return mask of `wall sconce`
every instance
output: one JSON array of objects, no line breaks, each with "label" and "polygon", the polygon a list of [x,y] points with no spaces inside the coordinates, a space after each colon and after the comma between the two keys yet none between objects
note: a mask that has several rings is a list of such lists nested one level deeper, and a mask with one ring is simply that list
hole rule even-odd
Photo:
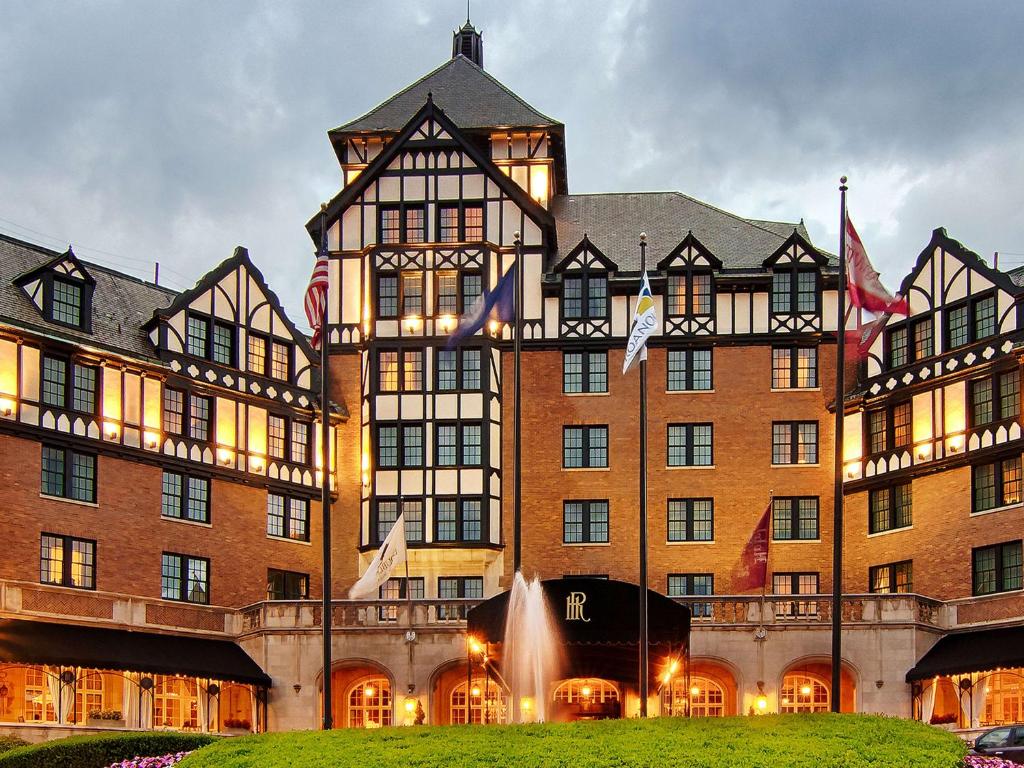
[{"label": "wall sconce", "polygon": [[492,336],[496,336],[500,335],[501,329],[501,323],[497,320],[491,320],[488,324],[488,329]]},{"label": "wall sconce", "polygon": [[699,697],[701,692],[699,686],[693,685],[690,690],[690,694],[691,698],[695,698]]},{"label": "wall sconce", "polygon": [[407,713],[411,715],[415,712],[417,704],[417,698],[409,696],[405,698],[404,703],[404,708]]},{"label": "wall sconce", "polygon": [[119,427],[116,423],[110,422],[104,422],[103,428],[105,437],[110,440],[116,440],[119,433]]},{"label": "wall sconce", "polygon": [[229,466],[233,463],[234,454],[231,450],[224,448],[219,448],[217,451],[217,455],[218,463],[224,466]]},{"label": "wall sconce", "polygon": [[293,685],[293,689],[296,695],[298,695],[302,689],[302,685],[298,683],[297,683]]},{"label": "wall sconce", "polygon": [[932,451],[932,447],[930,442],[918,444],[915,453],[918,460],[927,460],[931,455]]},{"label": "wall sconce", "polygon": [[860,461],[853,461],[855,462],[850,462],[845,465],[845,470],[847,479],[851,479],[855,478],[859,474],[860,468]]},{"label": "wall sconce", "polygon": [[963,450],[964,444],[964,437],[961,433],[950,437],[947,441],[947,446],[949,453],[958,453]]},{"label": "wall sconce", "polygon": [[758,694],[755,699],[755,705],[758,712],[761,713],[766,712],[768,704],[767,697],[764,690],[764,681],[757,681]]},{"label": "wall sconce", "polygon": [[408,330],[413,331],[417,330],[420,322],[420,318],[415,315],[411,315],[404,318],[404,321]]},{"label": "wall sconce", "polygon": [[446,314],[440,316],[437,321],[440,329],[446,333],[450,332],[455,326],[455,319],[452,315]]},{"label": "wall sconce", "polygon": [[250,467],[253,472],[257,472],[259,473],[263,472],[265,465],[263,457],[256,455],[250,455]]},{"label": "wall sconce", "polygon": [[7,398],[2,398],[0,401],[0,413],[7,418],[13,415],[16,404],[14,400]]},{"label": "wall sconce", "polygon": [[144,435],[145,446],[150,449],[156,449],[158,445],[160,436],[157,432],[147,431]]},{"label": "wall sconce", "polygon": [[361,462],[362,476],[362,483],[364,487],[369,487],[370,483],[370,458],[368,453],[363,453]]}]

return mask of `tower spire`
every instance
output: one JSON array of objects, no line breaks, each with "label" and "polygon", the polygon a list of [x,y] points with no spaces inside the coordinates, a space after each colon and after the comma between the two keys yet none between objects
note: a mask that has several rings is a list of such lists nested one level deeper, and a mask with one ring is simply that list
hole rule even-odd
[{"label": "tower spire", "polygon": [[470,0],[467,0],[467,18],[464,25],[453,33],[452,59],[461,55],[482,68],[483,64],[482,33],[473,26],[470,20]]}]

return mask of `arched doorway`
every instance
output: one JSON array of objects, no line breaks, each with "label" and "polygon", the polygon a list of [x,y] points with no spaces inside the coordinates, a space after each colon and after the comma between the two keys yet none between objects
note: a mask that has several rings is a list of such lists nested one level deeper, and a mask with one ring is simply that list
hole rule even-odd
[{"label": "arched doorway", "polygon": [[[831,710],[832,704],[831,675],[831,665],[828,661],[806,660],[792,665],[784,673],[778,687],[778,711],[784,713],[807,712],[826,712]],[[840,712],[849,713],[856,711],[856,677],[847,664],[843,663],[840,673],[842,690],[840,704]]]},{"label": "arched doorway", "polygon": [[455,724],[467,724],[467,687],[469,691],[469,723],[480,724],[508,723],[508,697],[496,682],[485,678],[473,678],[469,686],[464,679],[452,689],[449,698],[450,723]]},{"label": "arched doorway", "polygon": [[695,674],[691,674],[688,686],[685,677],[673,679],[670,686],[663,687],[661,702],[663,716],[713,717],[724,717],[726,713],[726,693],[721,684],[714,679]]},{"label": "arched doorway", "polygon": [[620,690],[612,681],[599,678],[571,678],[557,683],[552,695],[552,721],[568,721],[582,719],[596,719],[613,718],[621,716]]},{"label": "arched doorway", "polygon": [[394,685],[389,671],[370,660],[342,660],[333,666],[331,677],[331,707],[332,723],[335,728],[372,728],[395,724]]}]

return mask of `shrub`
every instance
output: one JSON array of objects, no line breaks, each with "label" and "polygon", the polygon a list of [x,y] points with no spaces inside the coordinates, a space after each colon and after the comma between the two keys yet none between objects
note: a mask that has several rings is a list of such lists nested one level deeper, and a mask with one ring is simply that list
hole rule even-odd
[{"label": "shrub", "polygon": [[29,743],[24,740],[15,736],[0,735],[0,754],[10,750],[27,745]]},{"label": "shrub", "polygon": [[983,756],[977,755],[968,755],[964,761],[964,768],[1020,768],[1019,764],[996,757]]},{"label": "shrub", "polygon": [[956,714],[946,714],[944,715],[933,715],[930,720],[929,723],[933,725],[954,724],[958,722],[958,718]]},{"label": "shrub", "polygon": [[122,713],[120,710],[113,709],[109,710],[93,710],[88,712],[87,716],[89,719],[113,721],[118,721],[122,719]]},{"label": "shrub", "polygon": [[110,765],[137,757],[161,756],[194,750],[211,743],[216,737],[203,734],[186,734],[166,732],[130,732],[125,733],[72,737],[14,749],[0,755],[0,768],[106,768]]}]

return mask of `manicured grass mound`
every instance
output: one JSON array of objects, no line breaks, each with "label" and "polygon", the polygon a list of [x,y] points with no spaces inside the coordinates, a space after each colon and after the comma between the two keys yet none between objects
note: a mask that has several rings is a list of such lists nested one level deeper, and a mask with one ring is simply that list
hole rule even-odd
[{"label": "manicured grass mound", "polygon": [[373,730],[279,733],[225,740],[190,754],[179,768],[444,768],[449,766],[499,768],[644,768],[651,766],[670,768],[957,768],[967,749],[957,736],[913,721],[864,715],[781,715],[688,720],[669,718],[520,726],[401,727]]},{"label": "manicured grass mound", "polygon": [[200,734],[185,734],[166,732],[129,732],[64,738],[11,750],[0,754],[0,768],[105,768],[114,763],[140,756],[158,756],[197,749],[214,741],[216,737]]}]

